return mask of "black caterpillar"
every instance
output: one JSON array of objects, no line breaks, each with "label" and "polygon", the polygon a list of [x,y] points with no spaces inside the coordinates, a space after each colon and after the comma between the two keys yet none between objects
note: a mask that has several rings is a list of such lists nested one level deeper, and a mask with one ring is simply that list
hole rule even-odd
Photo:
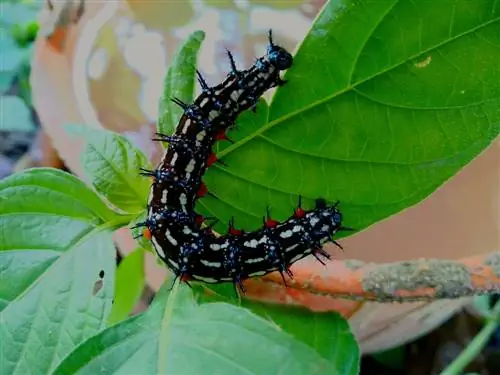
[{"label": "black caterpillar", "polygon": [[292,216],[282,224],[270,218],[269,209],[260,230],[247,233],[234,227],[234,218],[229,224],[228,234],[219,237],[213,233],[210,226],[202,225],[206,219],[194,212],[195,201],[208,193],[202,177],[207,167],[218,161],[211,148],[216,141],[228,140],[226,132],[234,127],[237,116],[242,112],[251,108],[255,111],[256,104],[266,90],[286,84],[279,72],[290,68],[293,59],[290,53],[273,43],[271,29],[266,55],[258,59],[250,69],[242,71],[237,70],[233,57],[227,50],[232,70],[222,83],[210,88],[197,70],[198,80],[203,92],[192,104],[186,104],[176,98],[171,99],[183,108],[184,112],[173,135],[158,134],[156,140],[169,143],[157,170],[142,170],[141,174],[152,177],[153,182],[149,198],[147,219],[135,227],[145,227],[143,233],[151,241],[158,255],[181,280],[186,282],[192,279],[209,283],[232,282],[244,293],[243,280],[250,277],[261,276],[273,271],[280,272],[286,286],[285,273],[292,277],[289,265],[312,253],[324,265],[322,258],[330,259],[330,255],[321,248],[324,243],[332,240],[332,236],[339,230],[348,228],[341,227],[342,217],[336,204],[328,206],[323,198],[317,200],[315,209],[305,211],[301,206],[301,198]]}]

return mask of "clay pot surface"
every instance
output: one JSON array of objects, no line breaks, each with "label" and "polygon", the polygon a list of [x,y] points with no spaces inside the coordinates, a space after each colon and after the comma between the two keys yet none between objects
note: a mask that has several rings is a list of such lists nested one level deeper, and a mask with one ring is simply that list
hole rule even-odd
[{"label": "clay pot surface", "polygon": [[[328,249],[337,258],[325,267],[308,258],[294,265],[295,282],[285,290],[279,274],[248,282],[250,298],[276,303],[300,305],[316,311],[338,311],[348,318],[364,353],[384,350],[420,336],[433,329],[470,301],[470,296],[476,293],[500,289],[499,189],[500,145],[498,139],[483,153],[423,202],[383,221],[343,241],[345,253],[333,247]],[[139,5],[139,1],[94,1],[86,3],[85,12],[78,23],[56,27],[53,35],[37,40],[32,71],[33,100],[44,128],[67,166],[77,175],[82,176],[79,160],[83,145],[78,139],[68,138],[61,130],[65,123],[84,123],[90,127],[104,127],[126,135],[153,160],[157,161],[161,150],[151,140],[163,78],[168,64],[180,43],[195,29],[204,29],[207,35],[199,57],[200,68],[211,82],[219,82],[228,68],[224,49],[228,47],[242,64],[249,65],[266,40],[266,30],[272,26],[281,43],[291,50],[306,34],[322,1],[290,2],[289,7],[271,8],[256,4],[244,9],[229,7],[194,9],[185,2],[160,2]],[[162,283],[167,269],[157,264],[153,256],[148,256],[147,267],[148,283],[156,291]],[[127,228],[117,232],[116,239],[121,251],[126,254],[137,247]],[[457,299],[440,299],[454,294],[465,296]],[[42,18],[51,12],[45,9]]]}]

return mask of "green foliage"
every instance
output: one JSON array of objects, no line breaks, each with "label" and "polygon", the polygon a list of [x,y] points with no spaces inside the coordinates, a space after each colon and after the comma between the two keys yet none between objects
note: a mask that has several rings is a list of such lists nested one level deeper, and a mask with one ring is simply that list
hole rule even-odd
[{"label": "green foliage", "polygon": [[85,174],[85,180],[90,184],[111,203],[123,211],[130,213],[141,213],[145,208],[145,200],[150,188],[150,182],[139,175],[140,168],[151,169],[151,164],[145,155],[139,150],[135,148],[129,140],[118,134],[105,130],[96,130],[80,125],[72,124],[65,127],[69,134],[78,136],[85,141],[85,148],[81,156],[81,160]]},{"label": "green foliage", "polygon": [[119,265],[116,272],[115,294],[113,306],[107,324],[112,325],[125,319],[129,316],[142,294],[145,285],[144,262],[144,258],[145,254],[143,248],[138,248],[124,258]]},{"label": "green foliage", "polygon": [[[356,374],[358,369],[354,367],[347,371],[339,371],[336,362],[321,356],[311,347],[297,340],[278,326],[249,312],[248,310],[224,303],[213,303],[197,305],[188,287],[182,285],[174,298],[177,286],[170,297],[165,287],[159,292],[149,311],[107,329],[85,342],[61,363],[53,375],[74,373],[85,374],[112,374],[119,368],[121,373],[164,374],[211,374],[216,373],[239,374]],[[158,352],[158,342],[165,338],[165,351]],[[348,344],[355,345],[351,338]],[[346,349],[355,349],[354,345]]]},{"label": "green foliage", "polygon": [[[67,173],[52,169],[32,169],[0,181],[0,268],[0,320],[2,324],[0,331],[0,374],[47,373],[63,357],[82,341],[104,328],[104,320],[110,312],[114,282],[114,257],[111,230],[120,225],[119,216],[108,208],[84,183]],[[99,278],[100,271],[104,271],[104,279]]]},{"label": "green foliage", "polygon": [[297,194],[303,194],[305,207],[312,207],[314,198],[323,197],[330,201],[340,200],[346,225],[360,230],[423,200],[474,158],[497,137],[500,127],[500,70],[497,65],[500,60],[500,8],[490,1],[453,0],[438,5],[428,1],[365,0],[348,2],[329,1],[296,53],[294,63],[285,76],[289,83],[277,91],[270,106],[261,105],[256,116],[248,112],[240,118],[238,130],[229,134],[236,144],[220,143],[218,155],[229,167],[217,165],[207,171],[205,179],[209,189],[217,198],[209,197],[198,202],[199,210],[222,221],[216,229],[223,231],[225,224],[233,215],[237,225],[251,231],[260,226],[266,205],[271,205],[273,218],[286,219],[297,202]]},{"label": "green foliage", "polygon": [[[359,348],[353,335],[350,331],[347,321],[337,313],[316,313],[300,308],[296,308],[263,304],[255,301],[243,300],[239,301],[235,296],[234,286],[221,284],[194,288],[195,294],[200,302],[224,302],[235,303],[272,322],[298,340],[315,349],[317,353],[332,364],[339,374],[357,374],[359,369]],[[205,289],[210,289],[212,293],[205,293]]]},{"label": "green foliage", "polygon": [[0,96],[0,107],[1,111],[0,122],[0,131],[33,131],[35,128],[32,119],[30,110],[23,100],[19,97],[15,96],[7,95],[5,96]]},{"label": "green foliage", "polygon": [[[40,1],[2,1],[0,4],[1,9],[0,14],[0,48],[2,60],[0,66],[0,95],[9,90],[17,77],[19,84],[19,95],[29,107],[31,104],[31,89],[29,84],[30,64],[32,52],[32,45],[38,32],[39,27],[36,18],[39,10],[44,3]],[[15,121],[10,115],[6,118],[2,118],[0,125],[0,130],[17,130],[24,131],[32,129],[34,126],[31,117],[28,122],[22,121]],[[1,103],[2,108],[8,109],[7,103]],[[21,117],[25,120],[24,112],[28,109],[23,108]],[[19,108],[21,104],[15,103],[16,107]]]},{"label": "green foliage", "polygon": [[[242,114],[238,130],[231,133],[235,145],[219,144],[217,152],[230,167],[211,167],[206,177],[209,188],[217,197],[200,200],[199,208],[225,221],[233,214],[243,227],[258,227],[266,205],[271,203],[273,216],[279,219],[287,217],[301,192],[309,200],[320,196],[341,201],[347,225],[360,229],[422,200],[484,149],[498,135],[500,120],[500,72],[495,66],[500,57],[499,8],[486,1],[459,0],[439,6],[422,0],[411,2],[365,0],[342,6],[335,2],[328,3],[299,50],[293,67],[286,76],[290,83],[277,91],[271,106],[261,100],[257,113]],[[145,211],[150,182],[138,175],[138,167],[148,168],[147,158],[122,135],[70,125],[67,130],[85,140],[86,147],[81,160],[90,187],[67,173],[50,169],[29,170],[0,181],[0,343],[0,374],[50,374],[174,373],[178,374],[217,373],[357,374],[359,363],[359,349],[347,323],[337,314],[318,314],[301,310],[272,307],[226,297],[231,286],[219,286],[221,302],[203,299],[184,286],[175,286],[170,295],[165,285],[151,307],[144,314],[126,319],[144,284],[142,248],[125,258],[115,275],[115,250],[110,237],[114,230],[133,224]],[[181,113],[166,100],[172,95],[187,101],[193,96],[195,59],[205,34],[197,31],[184,43],[167,74],[158,127],[164,133],[172,132]]]},{"label": "green foliage", "polygon": [[196,59],[198,51],[206,35],[201,31],[197,31],[192,34],[181,47],[171,63],[166,75],[164,82],[164,91],[159,106],[159,117],[157,126],[159,133],[169,134],[173,132],[182,114],[182,109],[170,100],[175,97],[187,103],[192,101],[194,90],[196,66]]}]

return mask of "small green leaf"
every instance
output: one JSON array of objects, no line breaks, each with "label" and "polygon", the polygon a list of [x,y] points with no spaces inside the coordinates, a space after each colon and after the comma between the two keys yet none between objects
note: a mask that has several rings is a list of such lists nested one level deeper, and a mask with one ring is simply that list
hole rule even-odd
[{"label": "small green leaf", "polygon": [[35,130],[35,126],[29,109],[21,98],[14,96],[0,96],[0,131],[28,131],[30,132]]},{"label": "small green leaf", "polygon": [[202,42],[205,36],[204,31],[196,31],[189,36],[187,40],[180,48],[170,65],[165,78],[163,95],[160,100],[159,111],[159,117],[157,126],[158,132],[166,134],[171,134],[175,129],[179,120],[183,114],[183,110],[178,106],[171,102],[171,98],[176,97],[187,103],[191,103],[194,91],[196,66],[196,58]]},{"label": "small green leaf", "polygon": [[[223,303],[210,303],[199,306],[192,299],[187,287],[180,287],[182,294],[172,301],[167,301],[169,285],[165,285],[147,312],[111,327],[90,339],[68,356],[55,371],[54,375],[71,374],[113,374],[119,369],[121,373],[159,374],[158,369],[158,338],[163,324],[168,326],[168,339],[166,351],[159,354],[165,357],[166,370],[164,374],[256,374],[343,374],[308,346],[296,340],[276,326],[244,309]],[[174,308],[170,319],[165,315],[166,305],[173,304]]]},{"label": "small green leaf", "polygon": [[132,311],[142,294],[145,285],[144,262],[144,258],[145,254],[143,248],[138,248],[123,259],[119,265],[116,272],[115,295],[113,306],[108,321],[108,325],[112,325],[127,318]]},{"label": "small green leaf", "polygon": [[127,139],[121,135],[110,131],[90,129],[84,126],[71,124],[65,127],[69,133],[83,138],[85,142],[85,148],[81,159],[84,170],[86,174],[85,179],[102,195],[108,199],[111,204],[128,213],[138,213],[144,211],[150,188],[150,179],[139,175],[140,168],[150,169],[151,165],[146,156]]},{"label": "small green leaf", "polygon": [[110,231],[127,223],[131,219],[117,215],[107,207],[92,190],[74,176],[56,169],[41,168],[28,170],[0,181],[0,286],[0,320],[2,324],[0,332],[0,374],[45,374],[57,365],[62,358],[82,341],[105,327],[105,320],[110,310],[114,289],[115,251]]}]

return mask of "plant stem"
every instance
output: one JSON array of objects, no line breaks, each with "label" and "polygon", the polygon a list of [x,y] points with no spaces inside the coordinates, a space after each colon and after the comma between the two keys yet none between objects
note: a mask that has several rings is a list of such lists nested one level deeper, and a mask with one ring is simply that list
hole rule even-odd
[{"label": "plant stem", "polygon": [[171,320],[176,299],[179,288],[179,279],[176,280],[170,293],[165,307],[164,313],[161,324],[161,328],[159,336],[158,351],[157,371],[157,375],[166,375],[167,357],[169,334],[171,324]]},{"label": "plant stem", "polygon": [[487,323],[468,345],[460,354],[440,375],[458,375],[462,374],[465,367],[476,358],[487,344],[491,336],[495,331],[499,325],[500,311],[500,301],[498,301],[491,311],[491,316],[487,318]]}]

